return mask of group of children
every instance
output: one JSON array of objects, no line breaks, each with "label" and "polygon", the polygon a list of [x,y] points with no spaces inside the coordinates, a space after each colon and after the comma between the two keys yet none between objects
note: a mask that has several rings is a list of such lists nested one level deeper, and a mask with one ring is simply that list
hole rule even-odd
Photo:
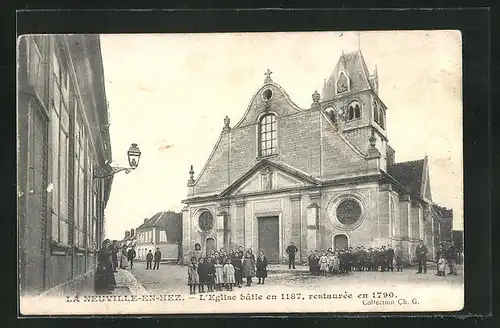
[{"label": "group of children", "polygon": [[251,249],[248,249],[246,253],[243,252],[243,247],[239,247],[238,251],[229,250],[227,253],[223,248],[218,252],[209,250],[206,255],[202,253],[200,244],[196,244],[195,249],[188,265],[188,284],[190,288],[190,294],[195,294],[197,286],[200,293],[205,293],[205,285],[207,288],[207,292],[221,291],[224,289],[230,291],[237,286],[242,288],[243,278],[246,278],[246,285],[250,286],[252,282],[252,277],[257,276],[258,280],[258,284],[263,284],[267,275],[267,259],[261,250],[256,258]]},{"label": "group of children", "polygon": [[394,271],[395,266],[397,271],[403,271],[403,254],[398,245],[394,251],[389,245],[378,248],[371,248],[365,249],[364,245],[353,249],[352,247],[346,248],[337,248],[334,252],[332,248],[322,252],[315,251],[309,253],[308,261],[310,272],[315,275],[325,275],[329,274],[338,275],[345,275],[352,271],[380,271]]}]

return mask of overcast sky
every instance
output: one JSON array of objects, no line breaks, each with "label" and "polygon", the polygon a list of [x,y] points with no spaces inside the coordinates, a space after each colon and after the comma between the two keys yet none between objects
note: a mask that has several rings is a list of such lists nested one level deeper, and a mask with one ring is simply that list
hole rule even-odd
[{"label": "overcast sky", "polygon": [[[342,52],[356,51],[358,47],[358,35],[354,32],[309,32],[303,33],[169,34],[101,35],[101,42],[107,95],[110,111],[110,130],[114,164],[127,165],[126,152],[133,141],[139,145],[142,155],[138,169],[128,175],[122,173],[115,175],[110,199],[106,209],[106,234],[108,238],[121,239],[125,230],[137,227],[144,219],[164,210],[181,211],[181,200],[186,198],[189,166],[193,164],[196,178],[218,139],[226,114],[231,118],[231,126],[237,123],[245,112],[252,96],[263,83],[266,69],[271,69],[273,80],[284,88],[296,104],[303,108],[309,108],[312,101],[311,96],[315,90],[321,91],[324,79],[328,78]],[[462,229],[463,223],[461,34],[457,31],[413,31],[395,32],[360,32],[360,46],[370,71],[377,65],[379,80],[379,95],[387,106],[387,128],[389,143],[396,151],[396,162],[429,157],[433,201],[454,210],[454,229]]]}]

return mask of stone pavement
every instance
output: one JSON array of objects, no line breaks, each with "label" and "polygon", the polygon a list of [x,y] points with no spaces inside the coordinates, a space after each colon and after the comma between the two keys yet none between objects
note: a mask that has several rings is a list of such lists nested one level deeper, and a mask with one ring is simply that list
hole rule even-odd
[{"label": "stone pavement", "polygon": [[151,293],[146,289],[144,287],[130,271],[126,269],[119,269],[117,273],[115,273],[115,278],[117,286],[115,288],[115,294],[135,294],[146,295]]},{"label": "stone pavement", "polygon": [[[432,286],[452,286],[459,291],[463,289],[463,268],[458,265],[458,276],[451,276],[439,277],[435,275],[435,265],[429,265],[427,274],[416,274],[416,268],[408,268],[401,272],[354,272],[346,276],[313,276],[308,272],[309,266],[297,265],[295,270],[289,270],[287,265],[276,264],[268,266],[269,277],[266,281],[266,289],[275,287],[279,289],[288,288],[303,288],[321,290],[335,285],[350,286],[382,286],[409,285],[415,288],[426,288]],[[159,270],[146,270],[142,263],[126,273],[133,275],[139,283],[153,294],[170,293],[184,293],[188,292],[187,279],[187,267],[175,265],[161,265]],[[253,285],[258,289],[264,286]]]}]

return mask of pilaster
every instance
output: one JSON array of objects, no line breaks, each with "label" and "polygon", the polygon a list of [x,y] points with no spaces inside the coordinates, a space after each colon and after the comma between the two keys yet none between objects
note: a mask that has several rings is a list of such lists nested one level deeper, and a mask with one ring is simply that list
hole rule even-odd
[{"label": "pilaster", "polygon": [[234,244],[235,242],[235,247],[242,246],[245,248],[245,231],[246,227],[245,220],[246,222],[245,213],[245,207],[246,203],[244,199],[240,199],[235,202],[236,206],[236,213],[237,213],[236,217],[234,221],[236,226],[235,229],[235,237]]},{"label": "pilaster", "polygon": [[301,234],[301,200],[302,196],[299,194],[295,194],[290,196],[291,206],[291,239],[299,250],[298,258],[301,258],[302,253]]}]

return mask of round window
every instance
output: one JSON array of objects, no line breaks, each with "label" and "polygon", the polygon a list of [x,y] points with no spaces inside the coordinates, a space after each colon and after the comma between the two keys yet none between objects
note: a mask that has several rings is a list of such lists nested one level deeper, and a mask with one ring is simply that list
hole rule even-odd
[{"label": "round window", "polygon": [[351,199],[346,199],[341,201],[337,207],[336,212],[336,216],[339,222],[345,225],[351,225],[360,219],[362,212],[361,206],[357,200]]},{"label": "round window", "polygon": [[273,94],[272,90],[270,89],[266,89],[262,94],[262,96],[265,101],[269,101],[272,98]]},{"label": "round window", "polygon": [[207,211],[204,211],[199,217],[199,225],[201,229],[202,230],[206,232],[212,229],[214,222],[214,221],[213,217],[211,213]]}]

